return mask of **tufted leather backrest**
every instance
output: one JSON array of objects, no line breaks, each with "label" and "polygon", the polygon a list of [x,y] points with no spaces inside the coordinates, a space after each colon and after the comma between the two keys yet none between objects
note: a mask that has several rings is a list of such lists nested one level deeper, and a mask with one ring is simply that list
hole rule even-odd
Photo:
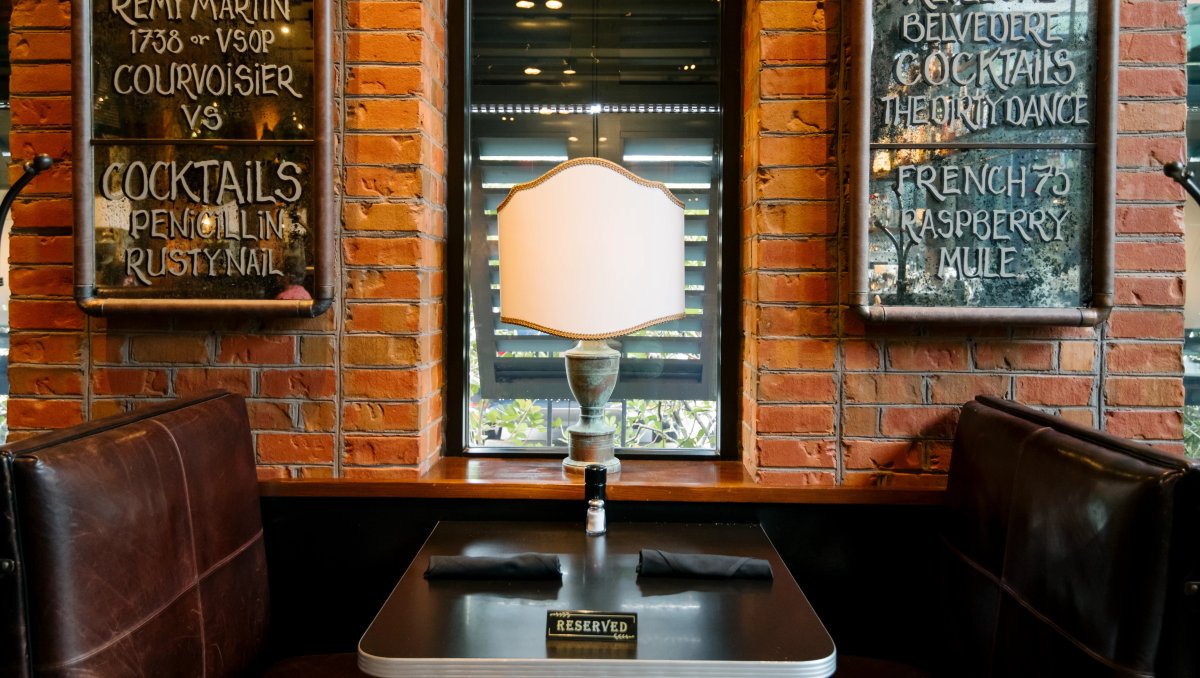
[{"label": "tufted leather backrest", "polygon": [[945,576],[948,589],[946,639],[948,676],[1199,676],[1195,643],[1200,596],[1188,595],[1187,586],[1200,572],[1195,536],[1200,499],[1197,465],[1179,457],[1082,427],[1011,402],[982,397],[964,407],[954,445],[948,490],[950,517],[944,534],[949,554]]},{"label": "tufted leather backrest", "polygon": [[267,620],[267,578],[251,436],[243,398],[227,393],[212,393],[25,440],[3,448],[3,537],[0,558],[14,562],[14,573],[0,578],[0,675],[226,676],[243,674],[256,666],[265,643]]}]

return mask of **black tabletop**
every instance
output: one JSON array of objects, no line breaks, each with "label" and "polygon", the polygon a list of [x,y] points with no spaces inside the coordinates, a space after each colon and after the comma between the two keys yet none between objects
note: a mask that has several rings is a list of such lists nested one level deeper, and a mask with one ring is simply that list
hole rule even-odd
[{"label": "black tabletop", "polygon": [[[367,673],[383,676],[424,675],[470,675],[486,665],[488,675],[539,675],[646,675],[647,669],[659,675],[787,675],[826,676],[834,672],[834,643],[762,530],[754,525],[613,524],[605,537],[586,537],[581,523],[449,522],[437,526],[359,643],[359,665]],[[559,581],[496,581],[426,580],[423,575],[431,555],[502,556],[526,552],[558,554],[564,574]],[[774,580],[639,579],[636,570],[640,548],[678,552],[747,556],[768,560],[774,572]],[[585,641],[546,641],[546,617],[549,610],[588,610],[637,613],[637,644]]]}]

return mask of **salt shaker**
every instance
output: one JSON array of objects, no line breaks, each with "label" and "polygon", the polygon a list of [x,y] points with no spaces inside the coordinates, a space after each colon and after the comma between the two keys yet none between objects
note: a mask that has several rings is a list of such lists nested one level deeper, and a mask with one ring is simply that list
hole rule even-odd
[{"label": "salt shaker", "polygon": [[606,517],[605,513],[606,491],[606,468],[601,465],[588,465],[585,470],[585,498],[588,504],[585,530],[588,536],[600,536],[606,534]]}]

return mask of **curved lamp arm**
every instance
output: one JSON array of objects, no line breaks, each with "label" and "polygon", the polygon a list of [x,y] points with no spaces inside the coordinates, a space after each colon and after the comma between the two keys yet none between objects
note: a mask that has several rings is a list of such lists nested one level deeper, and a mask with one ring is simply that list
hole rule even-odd
[{"label": "curved lamp arm", "polygon": [[50,156],[46,154],[37,154],[32,161],[25,163],[23,175],[15,181],[0,203],[0,239],[2,239],[4,228],[12,203],[28,183],[40,173],[52,167],[53,162]]}]

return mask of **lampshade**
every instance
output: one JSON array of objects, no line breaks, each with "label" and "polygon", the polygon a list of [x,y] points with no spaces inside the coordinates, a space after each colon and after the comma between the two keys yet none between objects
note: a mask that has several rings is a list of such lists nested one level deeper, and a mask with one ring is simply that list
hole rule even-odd
[{"label": "lampshade", "polygon": [[535,181],[515,186],[498,208],[499,237],[501,320],[569,338],[596,339],[619,336],[684,315],[684,205],[661,183],[642,179],[614,163],[598,158],[578,158],[558,165]]}]

